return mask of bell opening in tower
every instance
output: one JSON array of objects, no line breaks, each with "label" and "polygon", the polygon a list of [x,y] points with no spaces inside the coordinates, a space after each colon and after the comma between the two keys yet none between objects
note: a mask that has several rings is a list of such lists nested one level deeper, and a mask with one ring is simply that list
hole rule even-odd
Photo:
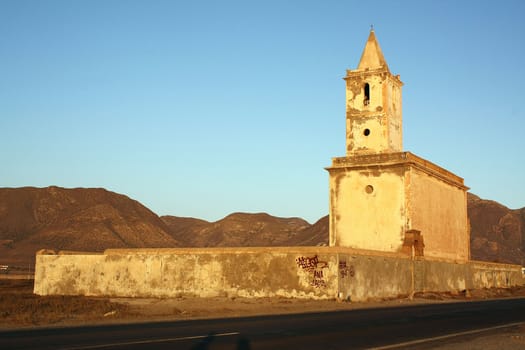
[{"label": "bell opening in tower", "polygon": [[370,87],[368,83],[365,83],[364,88],[364,105],[366,106],[370,104]]}]

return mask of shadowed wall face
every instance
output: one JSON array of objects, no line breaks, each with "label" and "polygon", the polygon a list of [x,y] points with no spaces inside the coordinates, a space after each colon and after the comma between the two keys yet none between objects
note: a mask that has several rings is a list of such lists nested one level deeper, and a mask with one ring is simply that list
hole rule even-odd
[{"label": "shadowed wall face", "polygon": [[467,209],[467,197],[466,188],[460,184],[452,184],[415,168],[410,171],[410,181],[408,203],[409,203],[408,214],[409,219],[408,229],[416,229],[420,231],[425,243],[424,256],[449,259],[455,261],[468,261],[470,257],[470,236]]}]

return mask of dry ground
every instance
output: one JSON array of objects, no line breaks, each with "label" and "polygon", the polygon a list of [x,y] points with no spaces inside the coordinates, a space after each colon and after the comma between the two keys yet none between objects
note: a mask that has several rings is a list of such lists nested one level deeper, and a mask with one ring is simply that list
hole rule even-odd
[{"label": "dry ground", "polygon": [[33,294],[33,280],[21,279],[0,279],[0,329],[17,328],[31,326],[57,325],[64,324],[87,323],[99,320],[108,312],[115,311],[123,316],[128,313],[125,305],[113,303],[106,298],[92,298],[65,296],[56,296],[40,297]]},{"label": "dry ground", "polygon": [[391,300],[379,300],[366,303],[358,303],[338,302],[334,300],[319,301],[278,298],[259,298],[255,299],[222,297],[205,299],[188,297],[164,299],[101,298],[73,296],[49,296],[43,297],[32,294],[33,281],[25,279],[19,280],[0,279],[0,330],[25,327],[46,326],[63,326],[85,324],[149,321],[158,320],[177,320],[197,318],[227,317],[323,311],[416,304],[459,300],[473,300],[487,298],[525,296],[525,287],[507,290],[497,289],[474,291],[469,295],[444,293],[429,293],[416,295],[412,301],[407,298]]}]

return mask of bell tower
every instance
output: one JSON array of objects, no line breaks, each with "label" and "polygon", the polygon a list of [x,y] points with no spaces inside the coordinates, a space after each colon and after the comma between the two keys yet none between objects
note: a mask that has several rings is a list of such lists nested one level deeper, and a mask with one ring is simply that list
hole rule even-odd
[{"label": "bell tower", "polygon": [[348,70],[345,78],[346,84],[346,152],[347,156],[376,153],[402,152],[402,121],[401,88],[403,84],[398,76],[392,75],[386,62],[373,29],[370,33],[358,66],[356,70]]}]

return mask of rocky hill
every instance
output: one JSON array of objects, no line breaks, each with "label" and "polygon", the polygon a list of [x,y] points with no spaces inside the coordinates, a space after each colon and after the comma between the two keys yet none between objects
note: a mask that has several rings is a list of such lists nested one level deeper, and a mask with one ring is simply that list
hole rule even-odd
[{"label": "rocky hill", "polygon": [[287,246],[327,246],[329,242],[329,216],[327,215],[320,219],[312,225],[299,232],[288,240],[286,243]]},{"label": "rocky hill", "polygon": [[[168,216],[159,217],[140,203],[125,196],[102,189],[85,188],[67,189],[55,187],[41,188],[0,188],[0,264],[33,264],[35,251],[43,248],[59,250],[100,251],[109,248],[245,246],[312,246],[328,244],[329,221],[326,215],[312,225],[300,218],[278,218],[265,213],[235,213],[215,222],[191,218]],[[499,203],[468,194],[468,212],[471,224],[471,259],[521,264],[524,258],[525,244],[525,208],[512,211]]]},{"label": "rocky hill", "polygon": [[308,222],[299,218],[283,218],[275,217],[265,213],[257,213],[253,214],[245,213],[233,213],[218,221],[211,223],[201,220],[190,218],[183,218],[171,216],[165,216],[161,217],[171,230],[173,237],[184,245],[189,247],[238,246],[277,246],[290,245],[287,243],[298,235],[298,234],[311,226]]},{"label": "rocky hill", "polygon": [[520,264],[524,263],[525,251],[525,208],[512,210],[494,201],[481,199],[477,196],[469,193],[468,198],[468,214],[471,226],[471,258],[474,260],[480,260]]},{"label": "rocky hill", "polygon": [[159,247],[176,247],[180,245],[170,234],[167,225],[155,214],[135,200],[103,189],[86,188],[67,189],[56,187],[41,188],[26,187],[22,188],[0,188],[0,263],[25,263],[34,260],[34,252],[42,248],[66,250],[99,251],[109,248]]}]

